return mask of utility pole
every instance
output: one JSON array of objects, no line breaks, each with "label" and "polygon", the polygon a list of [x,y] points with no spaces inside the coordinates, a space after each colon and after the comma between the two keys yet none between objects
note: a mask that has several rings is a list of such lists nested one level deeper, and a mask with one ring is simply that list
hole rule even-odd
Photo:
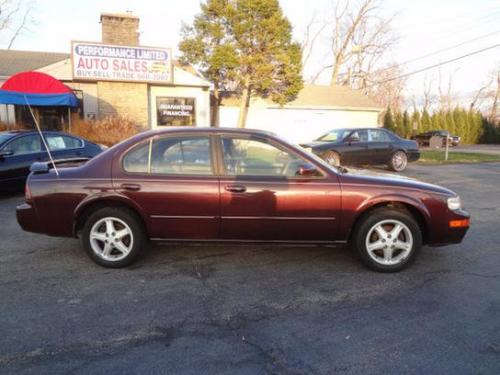
[{"label": "utility pole", "polygon": [[445,161],[449,160],[448,159],[449,149],[449,133],[446,133],[445,151]]}]

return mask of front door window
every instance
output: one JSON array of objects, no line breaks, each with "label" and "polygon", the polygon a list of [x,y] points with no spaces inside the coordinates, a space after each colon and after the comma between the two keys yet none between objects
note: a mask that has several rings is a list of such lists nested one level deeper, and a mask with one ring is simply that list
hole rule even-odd
[{"label": "front door window", "polygon": [[299,156],[286,150],[283,150],[263,140],[235,138],[223,138],[223,153],[225,170],[225,174],[229,176],[261,176],[289,178],[298,176],[300,167],[309,163]]},{"label": "front door window", "polygon": [[41,152],[41,148],[40,137],[37,135],[29,135],[27,136],[23,136],[14,140],[5,146],[3,150],[9,152],[13,155],[21,155],[32,154]]}]

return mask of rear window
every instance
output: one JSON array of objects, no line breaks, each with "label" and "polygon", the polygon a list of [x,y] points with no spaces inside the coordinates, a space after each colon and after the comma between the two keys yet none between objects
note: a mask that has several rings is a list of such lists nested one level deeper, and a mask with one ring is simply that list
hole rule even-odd
[{"label": "rear window", "polygon": [[208,137],[187,137],[185,138],[163,138],[153,141],[151,156],[151,173],[158,174],[175,174],[198,175],[208,175],[212,174],[210,145],[210,141]]}]

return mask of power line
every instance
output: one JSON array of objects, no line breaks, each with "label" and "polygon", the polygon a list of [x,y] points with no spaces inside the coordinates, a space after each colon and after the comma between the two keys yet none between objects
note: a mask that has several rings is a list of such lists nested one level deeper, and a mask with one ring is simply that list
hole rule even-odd
[{"label": "power line", "polygon": [[388,68],[384,68],[380,71],[387,70],[388,70],[398,66],[405,65],[411,62],[418,61],[431,56],[447,51],[478,40],[483,39],[496,34],[500,33],[500,30],[498,30],[493,32],[479,36],[475,38],[447,47],[428,53],[419,57],[414,58],[404,61],[403,62]]},{"label": "power line", "polygon": [[[405,61],[386,67],[376,70],[375,72],[379,73],[408,64],[412,62],[418,61],[426,58],[432,56],[451,50],[466,44],[479,40],[489,37],[496,34],[500,33],[500,30],[496,30],[496,31],[476,37],[472,39],[464,41],[454,45],[440,49],[434,51]],[[349,73],[342,73],[338,76],[343,76]]]},{"label": "power line", "polygon": [[[483,26],[486,24],[497,21],[497,18],[500,14],[500,10],[496,10],[482,15],[479,18],[471,19],[470,15],[467,15],[467,21],[461,22],[459,18],[447,16],[444,20],[450,22],[445,22],[437,20],[433,20],[433,22],[421,23],[415,24],[409,27],[401,27],[397,29],[402,31],[402,35],[403,37],[411,35],[407,31],[419,30],[430,27],[439,26],[440,30],[446,33],[437,36],[436,39],[441,39],[446,38],[451,35],[455,35],[465,31],[469,31],[478,26]],[[456,30],[457,23],[460,25],[460,29]]]},{"label": "power line", "polygon": [[411,72],[407,73],[394,77],[380,81],[373,81],[373,84],[380,84],[392,81],[397,79],[404,78],[428,70],[453,62],[460,60],[464,58],[472,56],[495,48],[500,47],[500,43],[495,45],[494,45],[478,50],[472,52],[458,57],[425,67]]}]

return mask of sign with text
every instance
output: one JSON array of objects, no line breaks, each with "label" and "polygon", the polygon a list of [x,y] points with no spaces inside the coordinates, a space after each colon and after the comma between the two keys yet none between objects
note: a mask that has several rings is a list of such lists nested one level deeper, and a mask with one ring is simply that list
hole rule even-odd
[{"label": "sign with text", "polygon": [[172,60],[171,49],[165,48],[120,46],[86,42],[72,42],[72,58],[73,78],[82,80],[103,81],[157,82],[161,82],[172,83]]},{"label": "sign with text", "polygon": [[169,97],[156,97],[157,105],[157,126],[185,126],[196,125],[195,98]]}]

